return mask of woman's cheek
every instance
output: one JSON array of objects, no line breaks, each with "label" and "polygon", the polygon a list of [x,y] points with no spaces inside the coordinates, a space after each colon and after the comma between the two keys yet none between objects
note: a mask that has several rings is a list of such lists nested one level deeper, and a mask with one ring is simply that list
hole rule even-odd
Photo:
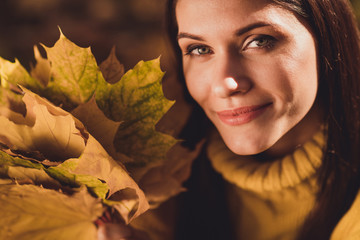
[{"label": "woman's cheek", "polygon": [[202,105],[202,104],[208,97],[210,93],[211,88],[210,85],[211,80],[203,73],[196,71],[191,71],[193,72],[188,72],[185,76],[187,87],[191,96],[193,97],[195,101]]}]

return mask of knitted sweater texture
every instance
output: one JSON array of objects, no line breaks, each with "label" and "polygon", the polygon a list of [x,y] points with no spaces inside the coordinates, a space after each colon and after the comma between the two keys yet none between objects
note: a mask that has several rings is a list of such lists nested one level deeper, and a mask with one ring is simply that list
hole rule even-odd
[{"label": "knitted sweater texture", "polygon": [[[179,197],[164,203],[160,208],[149,211],[132,223],[134,227],[148,232],[152,240],[169,240],[212,239],[227,240],[231,239],[242,240],[293,240],[313,207],[315,203],[315,197],[318,187],[316,180],[316,174],[322,162],[322,152],[325,142],[323,131],[319,131],[307,142],[285,157],[271,161],[263,161],[247,156],[239,156],[231,152],[224,143],[218,133],[213,134],[206,149],[207,159],[203,158],[203,164],[210,160],[211,166],[204,167],[201,163],[191,175],[197,179],[189,181],[189,191]],[[333,232],[330,240],[360,240],[360,192],[351,207],[338,223]],[[206,177],[203,172],[212,172],[211,167],[217,172],[215,179]],[[186,223],[182,228],[178,228],[180,222]],[[216,182],[225,182],[225,187],[223,184],[217,185]],[[184,205],[183,196],[187,199]]]},{"label": "knitted sweater texture", "polygon": [[[298,232],[315,203],[315,196],[318,189],[316,178],[317,171],[321,164],[322,152],[325,142],[323,131],[319,131],[312,139],[296,149],[293,153],[282,158],[267,162],[262,162],[254,158],[235,155],[227,148],[218,134],[213,135],[207,150],[208,155],[214,169],[222,175],[227,181],[227,196],[231,218],[237,239],[247,240],[288,240],[295,239]],[[331,240],[344,239],[360,239],[360,195],[359,193],[351,208],[337,225],[331,236]]]}]

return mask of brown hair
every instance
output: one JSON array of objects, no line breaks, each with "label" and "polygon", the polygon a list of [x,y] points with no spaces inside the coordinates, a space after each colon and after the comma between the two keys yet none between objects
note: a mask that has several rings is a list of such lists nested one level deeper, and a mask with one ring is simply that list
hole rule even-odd
[{"label": "brown hair", "polygon": [[[359,189],[360,179],[360,134],[359,130],[360,116],[360,52],[359,35],[357,23],[348,0],[272,0],[272,1],[293,12],[308,23],[316,37],[318,43],[319,75],[319,86],[318,99],[322,104],[325,114],[324,121],[327,127],[327,143],[324,150],[323,164],[319,170],[318,182],[320,187],[317,197],[317,202],[315,207],[308,217],[303,227],[299,231],[298,239],[329,239],[335,226],[350,207]],[[182,71],[181,54],[176,38],[178,29],[175,14],[176,0],[169,0],[167,20],[169,37],[178,60],[179,78],[185,86]],[[188,92],[184,92],[187,99],[193,102]]]}]

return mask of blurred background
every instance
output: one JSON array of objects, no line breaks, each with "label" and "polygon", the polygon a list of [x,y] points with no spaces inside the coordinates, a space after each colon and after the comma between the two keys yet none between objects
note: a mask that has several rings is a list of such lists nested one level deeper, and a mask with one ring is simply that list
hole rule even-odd
[{"label": "blurred background", "polygon": [[[41,43],[51,47],[59,37],[59,31],[57,26],[60,26],[63,32],[70,40],[83,47],[90,46],[98,62],[103,61],[108,55],[111,49],[115,44],[118,57],[127,69],[131,68],[140,60],[149,60],[164,54],[167,48],[163,20],[166,0],[0,0],[0,56],[10,60],[18,58],[22,64],[28,67],[33,58],[33,45]],[[360,0],[352,0],[357,15],[360,19]]]},{"label": "blurred background", "polygon": [[147,60],[158,57],[164,50],[165,46],[164,39],[163,14],[165,7],[165,0],[0,0],[0,56],[9,60],[17,58],[27,67],[33,59],[33,45],[41,43],[51,47],[59,37],[59,31],[57,26],[61,27],[62,31],[70,40],[83,47],[90,46],[96,58],[100,62],[107,57],[113,45],[115,45],[119,59],[125,65],[125,69],[132,68],[140,59]]}]

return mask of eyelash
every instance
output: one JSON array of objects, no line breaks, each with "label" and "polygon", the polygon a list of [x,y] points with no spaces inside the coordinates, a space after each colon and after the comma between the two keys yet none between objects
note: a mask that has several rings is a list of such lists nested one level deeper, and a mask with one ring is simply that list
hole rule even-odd
[{"label": "eyelash", "polygon": [[261,35],[257,37],[249,41],[250,42],[246,44],[244,48],[245,50],[249,48],[250,44],[257,42],[260,42],[262,40],[268,41],[262,46],[251,47],[251,48],[270,49],[274,47],[276,42],[276,39],[274,37],[267,35]]},{"label": "eyelash", "polygon": [[[274,37],[267,35],[260,35],[253,39],[248,42],[242,50],[252,49],[254,48],[265,49],[269,49],[273,48],[276,42],[276,40]],[[200,44],[193,44],[195,45],[190,45],[187,47],[184,55],[201,57],[200,56],[209,54],[213,53],[210,47]],[[200,48],[205,48],[209,50],[209,52],[208,53],[200,54],[194,54],[193,51],[197,49],[202,49]],[[262,46],[258,46],[249,48],[250,44],[261,41],[262,40],[266,40],[267,42]]]},{"label": "eyelash", "polygon": [[200,44],[195,44],[193,45],[189,45],[186,49],[185,55],[196,56],[206,55],[204,54],[194,54],[193,51],[197,49],[206,48],[211,52],[207,53],[205,54],[208,54],[212,53],[212,50],[208,46]]}]

